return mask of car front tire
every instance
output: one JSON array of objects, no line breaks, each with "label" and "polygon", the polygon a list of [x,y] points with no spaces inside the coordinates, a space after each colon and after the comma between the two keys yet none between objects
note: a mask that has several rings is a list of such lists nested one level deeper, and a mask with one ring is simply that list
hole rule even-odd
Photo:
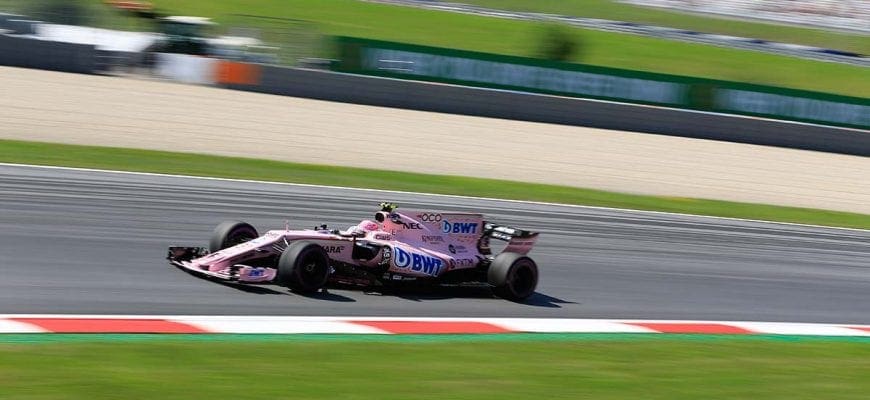
[{"label": "car front tire", "polygon": [[247,223],[239,221],[224,221],[216,227],[211,237],[209,247],[209,251],[213,253],[232,246],[249,241],[260,236],[254,227]]},{"label": "car front tire", "polygon": [[301,241],[292,243],[282,253],[278,261],[277,270],[277,280],[279,284],[289,287],[293,292],[304,294],[315,292],[326,285],[330,271],[329,257],[325,250],[315,243]]}]

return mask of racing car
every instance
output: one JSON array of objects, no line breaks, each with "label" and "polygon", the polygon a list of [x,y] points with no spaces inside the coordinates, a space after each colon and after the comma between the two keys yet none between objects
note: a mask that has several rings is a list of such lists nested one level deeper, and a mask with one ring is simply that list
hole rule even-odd
[{"label": "racing car", "polygon": [[[365,288],[389,287],[407,284],[440,285],[478,285],[490,287],[495,295],[513,301],[522,301],[535,292],[538,280],[537,264],[527,255],[537,241],[538,233],[483,221],[483,214],[452,212],[420,211],[397,212],[394,204],[382,203],[373,220],[366,219],[346,230],[330,229],[325,225],[311,229],[291,230],[286,223],[284,229],[267,231],[262,237],[252,225],[238,221],[224,221],[215,228],[208,247],[169,247],[167,258],[171,264],[197,275],[239,283],[275,283],[301,294],[316,292],[329,285],[348,285]],[[490,244],[491,238],[507,243],[496,256]]]}]

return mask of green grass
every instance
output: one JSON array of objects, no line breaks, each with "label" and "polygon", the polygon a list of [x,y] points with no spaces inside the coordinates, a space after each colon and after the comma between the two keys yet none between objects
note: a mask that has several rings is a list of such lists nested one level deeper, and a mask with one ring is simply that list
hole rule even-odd
[{"label": "green grass", "polygon": [[[155,1],[157,6],[170,13],[214,17],[218,22],[235,23],[239,19],[229,14],[252,14],[311,21],[323,34],[351,36],[529,57],[536,54],[544,26],[539,23],[476,16],[346,0],[191,0],[180,2]],[[870,93],[870,69],[855,66],[807,60],[768,54],[591,30],[573,29],[583,46],[573,61],[587,64],[771,85],[864,97]]]},{"label": "green grass", "polygon": [[440,343],[486,342],[501,343],[581,341],[586,342],[638,341],[645,342],[660,341],[709,342],[737,341],[814,342],[845,342],[870,344],[870,337],[862,336],[788,335],[772,334],[731,335],[727,334],[697,334],[693,333],[671,334],[606,333],[506,333],[484,334],[396,334],[392,335],[374,334],[246,334],[219,333],[203,334],[170,334],[148,333],[139,334],[119,333],[57,333],[53,334],[33,333],[0,334],[0,345],[13,344],[105,343],[110,342],[120,343],[175,342],[275,342],[286,343],[290,342],[391,343]]},{"label": "green grass", "polygon": [[[151,30],[153,25],[143,19],[128,18],[103,4],[103,0],[0,0],[0,12],[6,12],[24,15],[35,20],[64,24],[81,25],[129,31],[136,31]],[[68,5],[75,5],[79,12],[69,12]]]},{"label": "green grass", "polygon": [[577,336],[569,340],[546,338],[518,342],[468,338],[453,341],[339,340],[243,340],[201,342],[168,338],[139,342],[131,341],[25,344],[0,344],[0,396],[5,400],[58,399],[282,399],[286,398],[397,399],[634,399],[822,399],[865,399],[870,387],[870,345],[861,341],[771,340],[764,338],[726,338],[693,340],[680,337],[648,338],[617,336],[605,341],[594,336],[590,341]]},{"label": "green grass", "polygon": [[486,197],[660,211],[845,227],[870,229],[870,215],[820,210],[709,200],[635,195],[561,186],[465,177],[436,175],[282,162],[276,161],[130,149],[0,140],[0,162],[148,172],[326,185]]},{"label": "green grass", "polygon": [[632,22],[700,31],[703,32],[747,37],[852,51],[861,54],[870,54],[870,36],[778,24],[746,21],[685,13],[661,9],[642,7],[622,3],[612,0],[463,0],[462,2],[496,9],[546,13]]}]

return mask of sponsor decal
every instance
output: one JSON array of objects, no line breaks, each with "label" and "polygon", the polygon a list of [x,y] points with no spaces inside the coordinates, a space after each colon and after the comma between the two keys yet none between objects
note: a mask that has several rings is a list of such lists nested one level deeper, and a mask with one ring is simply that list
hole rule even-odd
[{"label": "sponsor decal", "polygon": [[456,262],[455,263],[456,267],[469,267],[473,266],[477,264],[477,260],[472,258],[459,258],[454,261]]},{"label": "sponsor decal", "polygon": [[367,231],[371,231],[378,230],[379,227],[377,223],[373,222],[367,222],[363,227],[363,229]]},{"label": "sponsor decal", "polygon": [[373,236],[375,240],[391,240],[392,236],[390,234],[382,233],[378,233],[380,234],[376,234]]},{"label": "sponsor decal", "polygon": [[467,248],[464,246],[460,245],[456,245],[450,244],[448,247],[449,252],[453,254],[460,254],[467,253]]},{"label": "sponsor decal", "polygon": [[498,232],[492,232],[491,234],[493,238],[494,238],[507,241],[511,240],[512,236]]},{"label": "sponsor decal", "polygon": [[416,277],[399,275],[397,274],[384,274],[383,279],[387,280],[400,281],[413,281],[417,279]]},{"label": "sponsor decal", "polygon": [[422,229],[421,225],[416,222],[411,222],[407,223],[402,220],[400,215],[396,213],[392,213],[390,216],[390,220],[395,224],[402,225],[406,229]]},{"label": "sponsor decal", "polygon": [[320,246],[329,254],[336,254],[340,253],[344,250],[344,246]]},{"label": "sponsor decal", "polygon": [[441,214],[433,213],[424,213],[417,216],[421,221],[426,222],[438,222],[442,221],[442,216]]},{"label": "sponsor decal", "polygon": [[451,233],[456,234],[460,233],[463,234],[473,234],[477,232],[478,226],[479,224],[475,222],[458,222],[452,223],[445,219],[442,223],[442,232],[449,234]]},{"label": "sponsor decal", "polygon": [[264,269],[256,268],[258,269],[253,269],[249,270],[247,276],[251,278],[257,277],[261,277],[265,275],[265,269]]},{"label": "sponsor decal", "polygon": [[715,101],[714,108],[730,111],[778,116],[788,118],[795,118],[858,125],[870,125],[870,107],[863,105],[838,102],[752,91],[729,89],[717,89],[715,93]]},{"label": "sponsor decal", "polygon": [[431,244],[436,244],[445,242],[443,236],[437,235],[422,235],[422,238],[423,242]]},{"label": "sponsor decal", "polygon": [[384,247],[382,253],[382,258],[381,265],[384,265],[388,263],[392,257],[392,252],[390,247]]},{"label": "sponsor decal", "polygon": [[449,55],[433,54],[422,51],[399,50],[378,48],[373,45],[364,45],[360,54],[360,62],[362,70],[375,71],[382,69],[384,60],[389,60],[409,66],[407,68],[390,70],[396,73],[487,84],[508,85],[534,91],[556,91],[575,95],[604,97],[635,100],[654,103],[683,104],[688,85],[682,83],[611,75],[581,71],[568,70]]},{"label": "sponsor decal", "polygon": [[440,272],[443,266],[443,261],[438,258],[412,252],[409,252],[397,247],[395,250],[395,266],[403,269],[408,268],[413,271],[421,272],[428,275],[437,276]]}]

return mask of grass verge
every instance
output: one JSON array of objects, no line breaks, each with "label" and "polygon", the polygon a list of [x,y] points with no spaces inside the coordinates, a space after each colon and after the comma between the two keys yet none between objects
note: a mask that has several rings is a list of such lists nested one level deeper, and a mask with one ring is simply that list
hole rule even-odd
[{"label": "grass verge", "polygon": [[409,342],[382,340],[312,341],[308,340],[200,342],[167,338],[138,342],[100,342],[19,344],[0,344],[0,385],[4,399],[183,399],[187,400],[225,398],[254,399],[296,398],[389,399],[456,399],[473,398],[528,399],[532,398],[569,399],[693,399],[704,398],[729,399],[865,399],[870,386],[870,348],[865,341],[769,340],[762,338],[719,338],[711,340],[687,340],[683,337],[646,338],[614,336],[609,339],[529,340],[521,343],[469,338],[458,341]]},{"label": "grass verge", "polygon": [[175,174],[365,188],[498,198],[682,213],[844,227],[870,229],[870,215],[811,209],[697,199],[634,195],[571,187],[467,177],[436,175],[295,163],[253,159],[132,149],[4,140],[0,140],[0,162]]},{"label": "grass verge", "polygon": [[687,13],[649,7],[642,7],[611,0],[465,0],[461,2],[495,9],[556,14],[592,18],[597,18],[679,28],[703,32],[763,39],[789,43],[809,45],[856,52],[860,54],[870,54],[870,39],[864,35],[772,23],[754,22],[729,18]]},{"label": "grass verge", "polygon": [[[477,16],[347,0],[257,0],[235,1],[191,0],[183,1],[154,1],[157,7],[174,14],[209,16],[219,22],[230,25],[239,21],[233,14],[248,14],[310,21],[324,34],[350,36],[529,57],[537,54],[542,36],[542,23]],[[870,81],[867,77],[867,68],[856,66],[808,60],[756,52],[592,30],[572,29],[582,47],[572,61],[595,65],[770,85],[864,97],[870,92]],[[242,24],[258,24],[253,19]],[[287,43],[273,43],[280,47]]]}]

